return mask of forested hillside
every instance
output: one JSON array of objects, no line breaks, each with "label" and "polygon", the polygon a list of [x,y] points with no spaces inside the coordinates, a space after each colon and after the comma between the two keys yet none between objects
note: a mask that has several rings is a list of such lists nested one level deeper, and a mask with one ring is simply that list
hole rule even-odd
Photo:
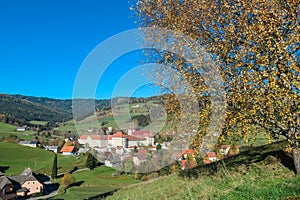
[{"label": "forested hillside", "polygon": [[48,105],[46,101],[40,101],[44,103],[38,103],[37,101],[33,101],[29,98],[27,99],[22,96],[14,96],[2,94],[0,96],[0,107],[1,121],[11,124],[22,125],[27,124],[29,121],[34,120],[43,121],[47,121],[51,123],[64,121],[72,119],[71,109],[68,110],[61,106],[60,100],[56,101],[56,100],[49,101]]},{"label": "forested hillside", "polygon": [[[50,126],[54,125],[57,122],[62,122],[71,120],[73,118],[72,111],[72,99],[56,99],[44,97],[38,97],[18,95],[14,95],[0,94],[0,121],[10,124],[19,125],[24,125],[28,124],[32,120],[49,122]],[[98,111],[104,110],[108,110],[111,108],[111,104],[115,105],[119,104],[130,103],[143,103],[147,102],[151,100],[157,100],[161,99],[161,96],[154,96],[156,97],[143,98],[139,98],[119,97],[111,99],[93,100],[95,99],[76,99],[76,102],[81,106],[83,111],[90,109],[85,109],[89,106],[91,106],[90,101],[94,102],[95,108]],[[93,113],[86,113],[82,112],[84,118],[92,114]]]}]

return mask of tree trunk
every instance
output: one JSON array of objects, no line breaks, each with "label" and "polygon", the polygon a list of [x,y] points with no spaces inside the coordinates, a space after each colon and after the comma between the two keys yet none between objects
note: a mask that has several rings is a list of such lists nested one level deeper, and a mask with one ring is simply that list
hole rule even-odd
[{"label": "tree trunk", "polygon": [[300,148],[295,147],[294,149],[293,147],[293,157],[296,173],[296,174],[300,174]]}]

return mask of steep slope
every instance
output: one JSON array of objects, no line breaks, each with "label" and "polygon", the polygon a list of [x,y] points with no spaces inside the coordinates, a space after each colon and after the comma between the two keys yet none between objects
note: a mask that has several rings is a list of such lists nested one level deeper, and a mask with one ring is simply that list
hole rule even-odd
[{"label": "steep slope", "polygon": [[25,98],[22,98],[15,96],[0,94],[0,114],[2,114],[2,121],[7,122],[14,121],[21,122],[19,121],[27,122],[32,120],[36,120],[54,122],[59,122],[69,120],[72,118],[71,111],[65,110],[60,107],[56,108],[56,106],[50,104],[49,106],[45,106],[39,103],[30,101]]},{"label": "steep slope", "polygon": [[295,176],[293,166],[293,162],[291,157],[281,150],[287,142],[285,141],[248,149],[237,156],[224,161],[208,165],[204,165],[194,169],[180,172],[180,173],[162,177],[121,189],[107,199],[182,199],[228,199],[232,200],[253,199],[300,199],[300,192],[299,188],[300,180],[300,176]]}]

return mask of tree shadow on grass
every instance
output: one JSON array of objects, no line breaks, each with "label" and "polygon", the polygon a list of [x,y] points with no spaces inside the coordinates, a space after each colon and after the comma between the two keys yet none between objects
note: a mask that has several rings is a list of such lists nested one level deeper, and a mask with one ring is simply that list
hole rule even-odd
[{"label": "tree shadow on grass", "polygon": [[73,168],[69,173],[71,174],[78,170],[78,167],[77,166]]},{"label": "tree shadow on grass", "polygon": [[53,183],[49,184],[45,184],[44,187],[44,194],[49,194],[54,191],[59,189],[59,185],[60,187],[59,183]]},{"label": "tree shadow on grass", "polygon": [[208,164],[202,164],[194,168],[181,171],[178,176],[192,178],[197,178],[204,175],[212,175],[224,168],[225,165],[227,169],[234,169],[241,165],[248,165],[260,162],[266,159],[267,157],[272,156],[278,159],[278,160],[282,165],[291,170],[296,174],[296,170],[294,165],[293,158],[282,150],[288,142],[284,141],[279,141],[269,145],[265,145],[257,147],[248,148],[237,155],[226,158],[226,159],[215,162]]},{"label": "tree shadow on grass", "polygon": [[69,185],[68,188],[73,187],[80,186],[85,182],[83,181],[79,181],[75,182]]},{"label": "tree shadow on grass", "polygon": [[45,182],[50,181],[50,177],[40,173],[38,174],[37,175],[37,179],[42,182],[44,183]]},{"label": "tree shadow on grass", "polygon": [[5,171],[9,169],[11,167],[9,166],[0,166],[0,172],[5,173]]}]

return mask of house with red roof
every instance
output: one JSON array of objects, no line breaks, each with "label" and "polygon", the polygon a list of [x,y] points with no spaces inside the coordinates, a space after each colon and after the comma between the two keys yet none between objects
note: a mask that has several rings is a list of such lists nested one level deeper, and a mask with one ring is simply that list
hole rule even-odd
[{"label": "house with red roof", "polygon": [[76,154],[76,151],[75,146],[63,146],[61,150],[59,151],[63,154],[61,155],[72,155]]},{"label": "house with red roof", "polygon": [[226,155],[224,156],[228,155],[230,149],[230,145],[221,145],[219,149],[219,151],[221,155]]},{"label": "house with red roof", "polygon": [[143,130],[135,130],[129,135],[139,138],[143,138],[146,140],[143,140],[142,145],[144,145],[148,146],[149,144],[154,145],[154,135],[151,131]]},{"label": "house with red roof", "polygon": [[[206,159],[203,160],[207,160],[211,161],[208,163],[218,161],[219,159],[216,153],[214,152],[207,152],[206,155]],[[205,161],[207,162],[209,161]]]},{"label": "house with red roof", "polygon": [[188,155],[190,155],[194,158],[197,152],[195,151],[197,150],[191,149],[185,149],[187,150],[183,150],[182,153],[182,157],[185,159],[187,159]]}]

